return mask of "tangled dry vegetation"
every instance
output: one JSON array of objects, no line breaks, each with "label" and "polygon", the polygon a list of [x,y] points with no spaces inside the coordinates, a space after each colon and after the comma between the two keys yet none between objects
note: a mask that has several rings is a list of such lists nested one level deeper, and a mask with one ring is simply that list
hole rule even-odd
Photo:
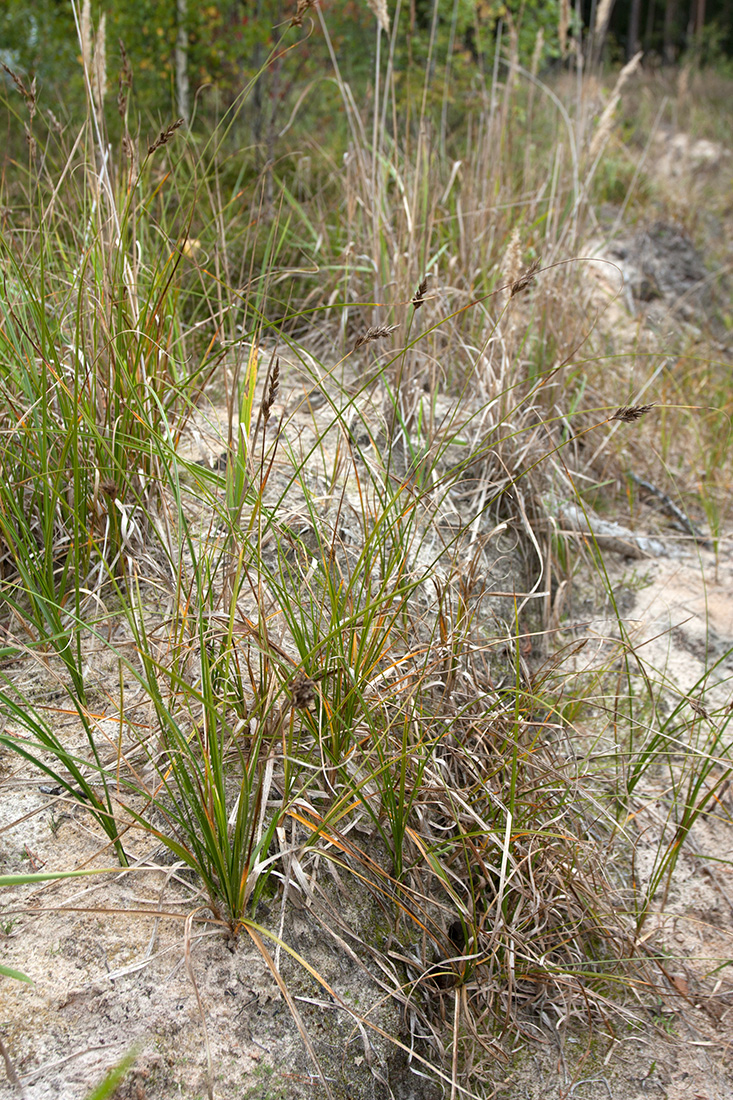
[{"label": "tangled dry vegetation", "polygon": [[[658,485],[673,466],[680,517],[696,499],[720,551],[730,459],[717,430],[731,405],[722,387],[730,356],[713,322],[681,320],[668,299],[652,332],[634,290],[630,312],[602,243],[638,203],[649,147],[622,146],[614,126],[618,95],[639,64],[627,67],[609,92],[594,75],[580,94],[522,71],[514,54],[453,135],[431,120],[401,136],[383,122],[392,72],[375,97],[372,136],[335,64],[351,136],[342,163],[324,156],[316,185],[291,187],[299,153],[248,183],[244,217],[239,176],[230,192],[221,152],[170,126],[138,156],[120,86],[121,152],[107,156],[101,91],[90,86],[90,117],[80,136],[48,127],[34,90],[16,78],[33,136],[27,166],[5,185],[2,319],[2,763],[6,791],[33,789],[43,796],[27,816],[63,814],[96,845],[84,855],[84,871],[118,865],[161,890],[120,907],[120,919],[177,921],[206,1040],[208,1094],[215,1095],[215,1072],[193,959],[193,925],[226,938],[234,955],[253,943],[288,1006],[325,1095],[343,1095],[344,1066],[334,1071],[297,1001],[337,1008],[362,1040],[366,1094],[389,1095],[389,1048],[401,1052],[426,1096],[437,1079],[454,1095],[476,1095],[506,1036],[541,1036],[549,1015],[598,1027],[644,1019],[649,1006],[675,994],[653,924],[690,829],[722,799],[730,770],[726,676],[710,674],[695,694],[656,677],[633,647],[604,564],[604,537],[643,555],[632,529],[602,530],[597,512],[637,480]],[[370,972],[375,1000],[360,1006],[287,937],[304,911],[352,964]],[[33,946],[34,856],[5,851],[9,946]],[[631,827],[650,779],[669,778],[656,858],[639,878]],[[600,641],[569,625],[580,569],[589,569],[612,622]],[[694,478],[687,439],[716,440],[704,484]],[[609,215],[599,177],[616,171],[626,181],[622,204]],[[688,408],[704,384],[714,392],[703,414]],[[358,895],[362,925],[349,924],[347,899]],[[15,837],[23,814],[2,823]]]}]

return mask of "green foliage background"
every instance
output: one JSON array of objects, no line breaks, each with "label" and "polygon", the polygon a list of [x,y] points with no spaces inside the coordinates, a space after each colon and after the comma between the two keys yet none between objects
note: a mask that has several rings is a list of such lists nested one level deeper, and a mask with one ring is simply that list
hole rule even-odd
[{"label": "green foliage background", "polygon": [[[544,34],[543,61],[552,61],[560,55],[557,34],[560,0],[392,0],[388,5],[390,19],[399,23],[393,57],[399,91],[409,95],[430,55],[430,87],[438,94],[441,71],[450,66],[454,101],[490,78],[497,38],[506,46],[515,34],[521,63],[529,65],[540,28]],[[225,109],[256,74],[294,17],[298,0],[187,0],[184,6],[188,45],[188,73],[196,114],[210,121],[210,109]],[[37,80],[47,104],[55,99],[60,113],[72,116],[85,102],[72,0],[5,0],[0,7],[0,59],[12,69]],[[175,54],[179,5],[176,0],[95,0],[91,7],[95,27],[106,16],[108,74],[112,86],[119,69],[118,42],[122,41],[134,67],[136,105],[142,119],[168,119],[175,108]],[[286,54],[272,59],[255,95],[254,112],[249,115],[257,139],[264,120],[295,102],[310,82],[321,86],[307,97],[306,111],[323,116],[336,104],[327,86],[332,70],[317,10],[311,8],[284,41],[286,47],[301,39],[295,56]],[[356,97],[370,97],[376,46],[374,14],[366,0],[322,0],[321,7],[343,77],[351,83]],[[676,14],[675,37],[677,50],[686,46],[687,18],[675,0],[651,7],[653,0],[641,1],[645,51],[661,53],[662,24],[672,10]],[[722,58],[730,43],[730,20],[726,16],[725,0],[708,0],[708,19],[696,42],[697,52]],[[608,50],[611,58],[628,51],[629,0],[619,0],[613,10]],[[570,19],[589,26],[592,14],[590,3],[569,6]],[[382,65],[387,65],[389,46],[383,38]],[[433,13],[438,17],[431,49]]]},{"label": "green foliage background", "polygon": [[[329,51],[315,10],[307,11],[302,27],[286,33],[296,7],[279,0],[189,2],[187,6],[188,73],[197,115],[207,117],[211,106],[225,109],[256,74],[279,41],[283,51],[271,60],[257,95],[256,108],[278,112],[294,102],[310,83],[315,84],[305,109],[321,115],[338,106],[331,90]],[[543,27],[546,58],[556,55],[557,0],[544,0],[506,5],[495,0],[440,0],[431,64],[431,87],[441,87],[434,78],[450,63],[454,90],[479,84],[491,73],[498,21],[508,17],[516,24],[520,57],[527,64],[535,46],[537,31]],[[61,112],[70,117],[85,104],[80,54],[71,0],[36,0],[30,12],[26,0],[7,0],[0,11],[0,57],[11,69],[36,78],[46,105],[55,99]],[[136,107],[143,119],[166,120],[175,109],[175,48],[178,29],[176,0],[110,0],[91,6],[95,28],[104,13],[106,20],[108,83],[112,89],[120,68],[119,42],[123,43],[132,64]],[[358,97],[370,97],[376,48],[375,18],[366,1],[325,2],[321,5],[339,67]],[[433,6],[424,0],[389,11],[400,23],[393,63],[398,75],[411,71],[413,84],[429,57]],[[388,45],[384,38],[381,63],[387,65]],[[300,38],[295,56],[287,50]],[[249,116],[256,132],[258,120]],[[406,78],[401,87],[409,93]]]}]

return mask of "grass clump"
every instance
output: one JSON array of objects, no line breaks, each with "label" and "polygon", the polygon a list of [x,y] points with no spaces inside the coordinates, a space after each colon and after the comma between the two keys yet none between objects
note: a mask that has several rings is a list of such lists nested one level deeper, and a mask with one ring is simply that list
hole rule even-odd
[{"label": "grass clump", "polygon": [[[6,185],[21,197],[2,243],[0,498],[4,648],[2,744],[35,765],[89,811],[123,865],[160,845],[199,877],[206,913],[234,939],[247,932],[257,944],[302,1026],[279,967],[288,896],[319,900],[318,866],[354,876],[385,915],[390,950],[378,954],[394,995],[412,1009],[412,1041],[431,1041],[449,1068],[433,1068],[454,1090],[502,1029],[532,1030],[531,1017],[548,999],[595,1019],[626,1009],[623,990],[644,990],[659,959],[643,938],[646,924],[669,886],[682,845],[730,776],[729,708],[700,703],[717,666],[665,716],[661,702],[671,685],[644,664],[615,609],[614,639],[597,665],[578,671],[583,638],[562,642],[562,601],[584,554],[614,601],[588,502],[624,465],[620,432],[643,432],[662,400],[642,356],[623,376],[620,351],[593,348],[593,316],[574,282],[598,187],[611,200],[621,198],[600,169],[623,85],[635,72],[627,66],[594,126],[580,103],[529,73],[525,94],[511,45],[470,119],[433,144],[427,82],[417,129],[387,122],[395,72],[378,68],[370,128],[332,56],[352,143],[339,167],[311,137],[302,139],[318,165],[320,188],[297,195],[287,168],[226,164],[227,128],[205,140],[173,120],[143,149],[128,127],[127,79],[120,84],[121,152],[107,144],[101,75],[89,80],[89,116],[73,142],[53,130]],[[671,794],[652,869],[643,883],[634,873],[630,827],[647,781],[665,769]],[[511,131],[519,103],[549,145],[550,160],[529,156]],[[23,686],[25,668],[42,669],[63,694],[63,707],[48,707]],[[563,526],[561,506],[570,503],[589,523],[584,552]],[[281,904],[278,930],[255,922],[263,900]],[[604,387],[593,372],[619,363],[620,384]],[[659,386],[692,386],[690,371]],[[70,705],[75,720],[71,733],[58,720]],[[689,409],[669,412],[691,431]],[[302,4],[286,33],[298,30],[306,11]],[[448,1051],[441,1020],[452,1019]]]}]

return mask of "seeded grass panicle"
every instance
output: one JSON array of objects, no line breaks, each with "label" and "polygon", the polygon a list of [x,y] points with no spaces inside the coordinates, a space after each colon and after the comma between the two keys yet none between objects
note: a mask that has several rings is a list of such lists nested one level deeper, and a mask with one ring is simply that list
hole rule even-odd
[{"label": "seeded grass panicle", "polygon": [[362,347],[379,340],[386,338],[400,326],[396,325],[383,325],[371,326],[363,333],[359,335],[354,343],[352,350],[356,351]]},{"label": "seeded grass panicle", "polygon": [[419,309],[424,303],[428,287],[428,281],[426,277],[420,283],[411,301],[411,303],[415,310]]},{"label": "seeded grass panicle", "polygon": [[594,163],[603,150],[612,132],[614,117],[619,104],[623,87],[640,66],[643,53],[640,51],[622,68],[617,79],[608,102],[600,117],[592,137],[589,150],[589,161]]},{"label": "seeded grass panicle", "polygon": [[376,17],[379,28],[388,36],[390,32],[390,23],[388,9],[385,0],[367,0],[368,5]]},{"label": "seeded grass panicle", "polygon": [[34,77],[28,89],[20,76],[3,62],[0,62],[0,66],[3,70],[10,78],[27,105],[29,114],[29,122],[33,120],[37,109],[36,80]]},{"label": "seeded grass panicle", "polygon": [[291,26],[300,27],[303,25],[303,20],[307,11],[311,10],[315,6],[316,0],[298,0],[296,12],[292,18],[290,24]]},{"label": "seeded grass panicle", "polygon": [[129,98],[132,88],[132,68],[131,63],[123,42],[119,42],[121,62],[118,83],[117,107],[119,116],[123,121],[126,120]]},{"label": "seeded grass panicle", "polygon": [[149,145],[147,152],[149,157],[160,148],[166,145],[170,142],[174,135],[184,124],[185,120],[182,118],[178,118],[161,131],[159,135],[152,144]]},{"label": "seeded grass panicle", "polygon": [[263,400],[262,405],[262,417],[266,425],[269,420],[271,411],[276,399],[279,388],[280,364],[276,361],[270,378],[267,395]]},{"label": "seeded grass panicle", "polygon": [[513,280],[510,286],[510,299],[521,293],[531,286],[541,266],[541,261],[538,257],[532,263],[522,274]]},{"label": "seeded grass panicle", "polygon": [[620,409],[609,419],[626,423],[634,423],[654,408],[654,403],[645,405],[625,406]]}]

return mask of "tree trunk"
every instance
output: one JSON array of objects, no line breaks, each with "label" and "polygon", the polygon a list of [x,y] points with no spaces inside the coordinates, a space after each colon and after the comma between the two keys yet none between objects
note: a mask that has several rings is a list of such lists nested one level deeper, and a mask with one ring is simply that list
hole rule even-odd
[{"label": "tree trunk", "polygon": [[640,46],[639,38],[640,24],[641,0],[632,0],[630,11],[626,57],[628,62],[638,53]]},{"label": "tree trunk", "polygon": [[677,28],[678,0],[666,0],[664,21],[663,40],[663,59],[665,64],[674,64],[677,54],[676,34]]},{"label": "tree trunk", "polygon": [[188,66],[188,0],[176,0],[177,32],[175,51],[175,64],[177,107],[179,116],[183,118],[186,126],[190,124],[190,108]]},{"label": "tree trunk", "polygon": [[652,38],[654,29],[655,11],[655,0],[648,0],[648,5],[644,41],[644,50],[647,55],[652,47]]}]

